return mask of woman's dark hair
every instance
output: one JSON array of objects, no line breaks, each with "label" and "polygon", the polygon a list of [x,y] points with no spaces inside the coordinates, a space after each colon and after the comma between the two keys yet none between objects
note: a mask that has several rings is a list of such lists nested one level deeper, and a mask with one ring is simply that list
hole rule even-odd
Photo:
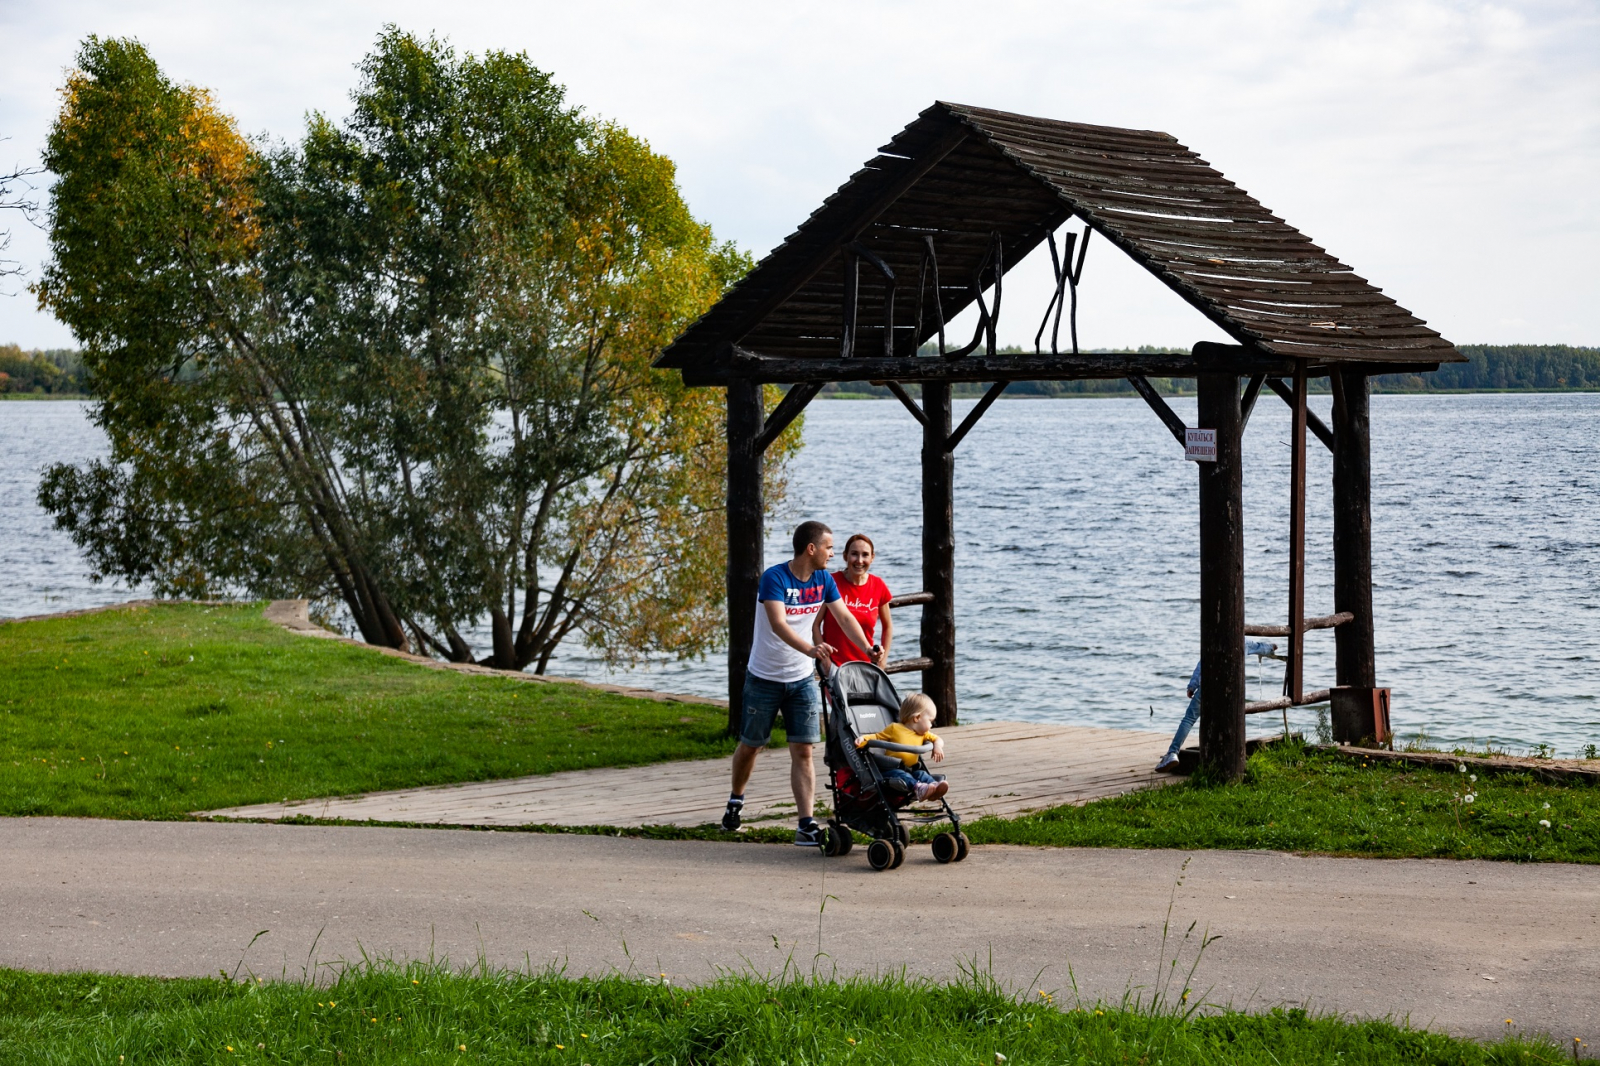
[{"label": "woman's dark hair", "polygon": [[846,540],[843,550],[847,553],[851,545],[858,540],[866,543],[874,556],[876,552],[875,545],[869,536],[863,533],[857,533],[852,535]]},{"label": "woman's dark hair", "polygon": [[822,535],[832,533],[832,529],[820,521],[808,520],[796,527],[793,536],[793,548],[796,556],[803,554],[809,545],[819,543]]}]

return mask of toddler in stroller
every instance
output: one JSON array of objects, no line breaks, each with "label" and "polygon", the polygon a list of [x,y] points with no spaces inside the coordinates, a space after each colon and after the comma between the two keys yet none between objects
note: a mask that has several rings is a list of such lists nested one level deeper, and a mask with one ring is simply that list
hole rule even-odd
[{"label": "toddler in stroller", "polygon": [[[937,834],[931,841],[934,858],[941,863],[960,861],[968,855],[968,841],[960,829],[959,818],[944,799],[946,781],[929,773],[921,757],[943,758],[943,742],[928,732],[934,707],[926,697],[914,696],[903,704],[886,674],[873,664],[858,661],[841,664],[828,679],[825,688],[825,759],[833,808],[824,848],[829,856],[845,855],[853,847],[852,829],[874,838],[866,851],[869,863],[877,871],[900,866],[910,842],[909,826],[949,822],[951,830]],[[914,725],[898,722],[903,705]]]}]

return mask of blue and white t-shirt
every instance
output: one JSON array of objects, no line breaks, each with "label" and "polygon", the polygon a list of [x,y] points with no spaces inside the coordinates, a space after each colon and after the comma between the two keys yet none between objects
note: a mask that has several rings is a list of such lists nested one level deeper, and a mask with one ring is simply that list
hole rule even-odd
[{"label": "blue and white t-shirt", "polygon": [[803,680],[814,672],[814,660],[785,643],[775,634],[762,603],[771,600],[782,602],[786,620],[793,633],[806,643],[810,643],[813,623],[826,604],[838,600],[840,595],[833,578],[826,570],[817,570],[806,582],[801,582],[784,562],[766,569],[760,581],[753,642],[748,667],[749,673],[761,679],[777,682],[791,682]]}]

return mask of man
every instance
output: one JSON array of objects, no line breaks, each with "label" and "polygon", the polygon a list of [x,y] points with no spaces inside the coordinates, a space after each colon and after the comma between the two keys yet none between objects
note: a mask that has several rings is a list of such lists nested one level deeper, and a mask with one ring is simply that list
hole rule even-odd
[{"label": "man", "polygon": [[821,846],[824,832],[813,817],[814,792],[813,745],[821,741],[821,692],[815,676],[815,661],[836,651],[829,643],[811,643],[812,625],[821,611],[828,610],[848,637],[865,651],[868,641],[858,622],[845,607],[826,567],[833,553],[833,531],[818,521],[806,521],[793,532],[793,559],[766,569],[760,581],[753,639],[742,696],[743,708],[739,744],[733,756],[731,793],[721,825],[730,832],[739,828],[745,789],[759,753],[768,743],[777,712],[782,711],[791,760],[791,784],[799,821],[794,843],[798,846]]}]

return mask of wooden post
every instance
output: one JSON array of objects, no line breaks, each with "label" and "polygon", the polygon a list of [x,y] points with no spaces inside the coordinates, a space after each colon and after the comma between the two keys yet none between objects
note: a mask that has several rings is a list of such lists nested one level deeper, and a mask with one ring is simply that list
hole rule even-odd
[{"label": "wooden post", "polygon": [[742,715],[742,694],[753,636],[759,583],[764,563],[764,540],[763,461],[758,442],[763,426],[762,386],[745,379],[733,378],[727,386],[727,560],[726,581],[728,632],[728,734],[737,735]]},{"label": "wooden post", "polygon": [[1216,429],[1217,461],[1197,463],[1199,480],[1200,629],[1202,668],[1200,740],[1201,762],[1225,780],[1235,780],[1243,776],[1245,760],[1244,554],[1242,512],[1241,412],[1238,375],[1208,372],[1197,375],[1199,427]]},{"label": "wooden post", "polygon": [[1296,362],[1292,410],[1290,500],[1290,552],[1288,610],[1288,652],[1283,694],[1298,703],[1303,699],[1305,625],[1305,530],[1307,407],[1308,381],[1306,363],[1302,360]]},{"label": "wooden post", "polygon": [[953,517],[953,455],[949,445],[952,430],[951,387],[948,383],[928,383],[922,386],[922,406],[926,418],[922,451],[923,555],[923,590],[933,595],[932,601],[923,607],[920,640],[922,655],[932,660],[932,665],[923,671],[923,690],[937,706],[936,726],[954,726],[958,719],[955,680],[954,540]]},{"label": "wooden post", "polygon": [[1334,393],[1333,507],[1334,611],[1352,613],[1354,620],[1336,628],[1336,681],[1338,685],[1371,688],[1376,685],[1374,625],[1372,611],[1369,393],[1367,375],[1357,370],[1334,370],[1331,375]]}]

